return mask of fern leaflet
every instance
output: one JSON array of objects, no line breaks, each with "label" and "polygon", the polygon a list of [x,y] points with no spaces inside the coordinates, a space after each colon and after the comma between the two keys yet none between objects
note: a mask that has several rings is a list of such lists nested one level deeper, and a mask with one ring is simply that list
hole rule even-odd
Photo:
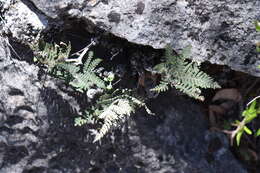
[{"label": "fern leaflet", "polygon": [[165,62],[159,64],[154,67],[154,69],[157,73],[161,74],[162,78],[159,85],[152,89],[152,91],[161,92],[168,90],[169,86],[175,87],[181,91],[192,97],[200,100],[204,100],[204,97],[200,95],[201,93],[200,87],[201,88],[219,88],[220,86],[215,82],[213,80],[210,76],[203,72],[199,70],[199,65],[194,62],[187,62],[186,60],[189,56],[191,47],[186,47],[188,48],[183,49],[182,54],[178,56],[174,56],[172,53],[172,49],[169,47],[166,48],[165,57]]}]

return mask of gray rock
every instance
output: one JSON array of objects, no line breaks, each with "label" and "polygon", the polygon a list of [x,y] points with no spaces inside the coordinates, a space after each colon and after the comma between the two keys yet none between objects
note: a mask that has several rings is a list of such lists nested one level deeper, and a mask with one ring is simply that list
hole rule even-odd
[{"label": "gray rock", "polygon": [[119,37],[124,38],[133,43],[151,46],[155,48],[164,48],[166,44],[170,44],[174,50],[179,50],[188,45],[193,45],[191,58],[196,61],[203,62],[208,61],[214,64],[228,65],[235,70],[246,72],[252,75],[260,76],[260,69],[256,67],[260,64],[259,55],[255,50],[255,46],[256,40],[260,40],[260,34],[257,34],[254,27],[254,21],[260,20],[260,0],[244,0],[240,1],[228,0],[218,0],[214,1],[208,0],[200,0],[196,1],[188,0],[163,0],[159,1],[149,0],[133,0],[129,1],[119,0],[93,0],[89,1],[77,0],[58,0],[54,1],[46,0],[30,0],[39,9],[48,16],[54,18],[65,16],[71,16],[91,22],[96,26],[105,30]]},{"label": "gray rock", "polygon": [[[43,162],[36,162],[36,159],[41,158],[41,155],[37,154],[39,148],[48,135],[48,131],[52,126],[52,117],[57,116],[58,118],[62,114],[75,114],[75,110],[78,109],[75,101],[76,100],[64,93],[57,94],[58,89],[52,81],[48,81],[40,82],[38,79],[38,67],[34,65],[31,65],[24,61],[18,60],[16,56],[12,57],[9,47],[10,44],[7,38],[1,37],[0,40],[0,79],[1,83],[0,90],[1,90],[0,97],[0,149],[1,153],[0,162],[0,173],[22,173],[29,167],[37,167]],[[58,105],[54,104],[63,98],[68,101],[59,101]],[[52,158],[46,156],[45,161],[48,161]],[[29,50],[22,50],[25,52]],[[17,52],[21,55],[23,53]],[[46,93],[52,94],[50,96]]]},{"label": "gray rock", "polygon": [[229,172],[243,173],[247,172],[235,159],[229,150],[227,140],[224,135],[207,131],[207,125],[202,114],[199,110],[199,106],[189,100],[170,95],[161,96],[152,102],[151,107],[157,116],[146,116],[140,110],[134,120],[129,120],[129,125],[103,140],[101,145],[92,143],[93,138],[87,131],[90,125],[84,128],[74,127],[73,120],[79,109],[78,104],[73,97],[59,87],[59,83],[48,77],[45,81],[39,80],[40,73],[37,66],[17,59],[11,55],[6,38],[0,37],[0,146],[0,173],[55,173],[99,172],[106,173],[124,172],[129,173],[133,172],[156,173],[171,172],[182,173],[201,172],[212,173]]},{"label": "gray rock", "polygon": [[36,11],[32,11],[31,8],[22,2],[18,1],[19,2],[7,1],[5,2],[1,2],[4,10],[5,11],[3,17],[4,21],[3,22],[3,28],[1,31],[1,33],[9,34],[14,38],[20,42],[29,43],[33,41],[39,32],[46,28],[48,24],[48,21],[46,17],[42,14]]},{"label": "gray rock", "polygon": [[[239,165],[230,152],[228,148],[229,146],[227,139],[223,134],[213,133],[206,130],[206,123],[201,113],[196,105],[187,100],[169,96],[171,95],[165,95],[158,98],[151,106],[156,114],[160,116],[158,119],[149,119],[149,117],[138,116],[135,128],[130,130],[132,130],[139,135],[132,136],[131,141],[135,147],[133,147],[135,152],[134,156],[143,164],[145,168],[143,168],[144,172],[176,172],[180,173],[203,172],[215,173],[224,172],[236,172],[247,172]],[[160,117],[165,117],[161,119]]]}]

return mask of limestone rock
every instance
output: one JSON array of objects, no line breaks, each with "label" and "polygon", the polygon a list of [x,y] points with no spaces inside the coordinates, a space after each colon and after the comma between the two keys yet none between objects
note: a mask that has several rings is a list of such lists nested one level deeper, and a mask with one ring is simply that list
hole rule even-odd
[{"label": "limestone rock", "polygon": [[30,0],[43,12],[48,16],[55,18],[67,14],[87,21],[91,21],[94,25],[103,29],[119,37],[124,38],[133,43],[151,46],[155,48],[164,48],[166,44],[170,44],[174,50],[179,50],[188,45],[192,45],[192,54],[191,58],[196,61],[204,62],[208,61],[214,64],[228,65],[235,70],[246,72],[256,76],[260,76],[260,69],[256,67],[260,64],[259,54],[256,53],[256,40],[260,40],[260,34],[255,31],[254,24],[255,20],[260,20],[260,0],[245,0],[241,1],[227,0],[218,0],[214,1],[208,0],[162,0],[158,1],[150,0],[133,0],[129,1],[121,0],[91,0],[87,1],[77,0],[72,1],[62,0],[51,1],[49,0]]},{"label": "limestone rock", "polygon": [[1,2],[5,4],[3,4],[4,14],[3,18],[4,20],[2,24],[3,24],[3,28],[2,33],[9,34],[18,41],[21,42],[27,43],[32,41],[37,35],[39,31],[41,31],[47,27],[48,23],[47,17],[38,12],[34,11],[31,10],[31,8],[22,2],[13,2],[7,1],[5,2]]}]

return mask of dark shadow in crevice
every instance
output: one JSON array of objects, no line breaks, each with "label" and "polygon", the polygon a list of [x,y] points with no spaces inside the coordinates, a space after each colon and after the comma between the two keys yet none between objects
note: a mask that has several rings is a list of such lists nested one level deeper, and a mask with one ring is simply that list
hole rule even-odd
[{"label": "dark shadow in crevice", "polygon": [[9,37],[9,42],[12,47],[11,52],[11,57],[19,60],[29,62],[27,63],[32,64],[33,62],[33,53],[29,46],[21,43],[19,43],[13,39],[14,38]]},{"label": "dark shadow in crevice", "polygon": [[45,135],[46,137],[43,141],[42,145],[37,149],[42,151],[46,154],[51,153],[59,153],[54,157],[49,160],[49,165],[48,169],[51,173],[51,170],[76,170],[79,166],[81,170],[89,170],[91,166],[90,160],[92,159],[99,164],[98,162],[104,159],[108,155],[112,155],[105,152],[109,145],[99,149],[98,145],[92,143],[93,139],[91,135],[88,130],[92,126],[78,127],[74,127],[74,119],[77,114],[77,112],[72,104],[69,101],[58,94],[56,90],[49,88],[44,88],[41,92],[41,97],[44,104],[47,108],[47,117],[49,126]]},{"label": "dark shadow in crevice", "polygon": [[9,92],[8,90],[8,95],[13,96],[19,95],[20,96],[24,96],[24,94],[20,89],[14,88],[10,88]]},{"label": "dark shadow in crevice", "polygon": [[34,113],[35,111],[30,107],[32,106],[25,105],[21,105],[23,106],[19,106],[15,108],[14,113],[16,113],[20,111],[21,110],[25,110],[29,112]]}]

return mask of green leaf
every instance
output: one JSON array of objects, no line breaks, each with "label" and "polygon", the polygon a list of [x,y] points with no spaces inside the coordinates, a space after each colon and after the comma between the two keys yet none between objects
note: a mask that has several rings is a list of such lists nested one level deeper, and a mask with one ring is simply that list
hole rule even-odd
[{"label": "green leaf", "polygon": [[245,128],[243,128],[246,133],[250,135],[252,135],[252,131],[246,126],[243,127]]},{"label": "green leaf", "polygon": [[260,46],[257,45],[256,48],[256,50],[259,54],[260,52]]},{"label": "green leaf", "polygon": [[155,65],[153,69],[157,72],[159,73],[163,73],[167,70],[166,67],[165,63],[159,63],[161,64],[157,64],[156,67]]},{"label": "green leaf", "polygon": [[246,117],[248,109],[247,111],[247,109],[243,111],[242,114],[243,117]]},{"label": "green leaf", "polygon": [[243,112],[242,117],[243,115],[246,119],[246,123],[249,123],[250,122],[257,117],[256,102],[257,104],[256,100],[250,104],[249,108],[248,108],[244,111]]},{"label": "green leaf", "polygon": [[258,21],[256,21],[255,24],[256,31],[260,32],[260,22]]},{"label": "green leaf", "polygon": [[236,140],[238,147],[240,145],[240,141],[243,133],[245,131],[242,130],[238,132],[236,136]]},{"label": "green leaf", "polygon": [[106,88],[106,89],[111,90],[113,87],[110,83]]},{"label": "green leaf", "polygon": [[255,109],[256,105],[256,100],[252,102],[249,108],[249,112],[252,113],[250,112],[255,112],[256,108]]},{"label": "green leaf", "polygon": [[246,116],[246,123],[249,123],[250,122],[257,117],[257,115],[256,111],[252,113],[248,113]]},{"label": "green leaf", "polygon": [[255,135],[256,136],[260,136],[260,129],[258,129]]}]

